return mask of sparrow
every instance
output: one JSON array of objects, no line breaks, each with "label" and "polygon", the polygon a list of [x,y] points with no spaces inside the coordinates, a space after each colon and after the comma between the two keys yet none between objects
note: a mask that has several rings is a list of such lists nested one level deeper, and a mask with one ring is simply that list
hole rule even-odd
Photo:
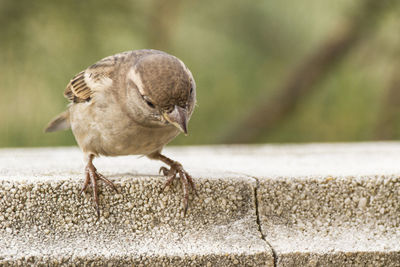
[{"label": "sparrow", "polygon": [[93,163],[94,158],[101,156],[142,155],[154,160],[159,160],[170,167],[161,167],[159,172],[167,178],[163,190],[172,183],[175,178],[179,177],[183,190],[184,214],[188,210],[189,189],[197,194],[193,179],[185,170],[181,164],[161,154],[163,147],[181,133],[187,135],[188,129],[187,125],[195,107],[196,99],[196,85],[191,72],[181,60],[174,56],[158,50],[145,49],[124,52],[104,58],[76,75],[69,82],[64,92],[64,96],[71,102],[68,106],[67,110],[56,117],[45,127],[45,132],[50,132],[71,129],[78,144],[83,153],[86,165],[85,170],[85,179],[80,193],[86,192],[89,186],[92,188],[94,205],[99,218],[100,214],[98,190],[98,181],[102,181],[116,191],[115,185],[97,170]]}]

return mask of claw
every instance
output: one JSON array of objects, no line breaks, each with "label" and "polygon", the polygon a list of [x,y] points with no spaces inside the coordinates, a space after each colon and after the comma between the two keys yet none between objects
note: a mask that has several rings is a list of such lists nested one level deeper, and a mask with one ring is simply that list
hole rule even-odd
[{"label": "claw", "polygon": [[190,186],[197,197],[199,197],[199,195],[194,183],[193,178],[187,173],[185,173],[187,177],[188,183],[189,181]]},{"label": "claw", "polygon": [[167,176],[167,181],[164,185],[161,192],[164,192],[165,188],[171,185],[171,184],[176,177],[176,173],[172,173],[172,175]]},{"label": "claw", "polygon": [[88,165],[85,170],[85,181],[81,190],[81,193],[87,192],[86,191],[89,185],[92,187],[93,195],[93,201],[97,216],[97,220],[99,220],[100,216],[99,198],[98,193],[98,186],[97,181],[100,180],[104,182],[109,186],[116,192],[118,192],[114,184],[108,179],[103,176],[105,175],[100,174],[92,164],[88,164]]},{"label": "claw", "polygon": [[161,167],[160,169],[160,173],[163,172],[164,176],[167,176],[167,180],[162,189],[161,192],[163,192],[168,185],[169,187],[178,174],[182,184],[183,195],[184,213],[185,217],[188,209],[189,195],[189,189],[190,189],[194,192],[197,197],[198,193],[195,187],[195,185],[191,176],[183,169],[182,165],[176,162],[174,162],[171,166],[170,170],[165,167]]},{"label": "claw", "polygon": [[97,222],[100,218],[100,210],[98,204],[96,204],[96,208],[97,218],[96,220]]},{"label": "claw", "polygon": [[166,167],[162,166],[161,168],[160,166],[159,173],[160,175],[161,173],[162,172],[164,176],[168,176],[169,171]]},{"label": "claw", "polygon": [[80,192],[80,194],[84,194],[82,193],[86,192],[88,186],[90,182],[89,172],[87,168],[85,171],[85,181]]},{"label": "claw", "polygon": [[117,193],[118,193],[118,191],[114,184],[108,179],[103,175],[100,173],[98,173],[97,171],[95,172],[99,179],[106,183],[109,186]]},{"label": "claw", "polygon": [[188,208],[188,203],[185,199],[184,206],[184,218],[186,216]]},{"label": "claw", "polygon": [[89,171],[90,180],[92,188],[93,194],[93,199],[94,203],[98,216],[100,215],[99,208],[98,194],[97,179],[99,177],[95,177],[97,176],[96,171]]},{"label": "claw", "polygon": [[187,178],[185,174],[183,171],[179,171],[179,175],[181,179],[182,183],[182,187],[184,195],[184,214],[185,216],[188,208],[188,204],[189,194],[188,187],[189,187]]}]

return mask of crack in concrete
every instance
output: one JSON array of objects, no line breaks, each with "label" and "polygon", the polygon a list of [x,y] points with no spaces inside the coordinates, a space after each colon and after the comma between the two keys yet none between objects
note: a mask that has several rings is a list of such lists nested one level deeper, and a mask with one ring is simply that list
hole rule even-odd
[{"label": "crack in concrete", "polygon": [[259,209],[258,197],[259,181],[256,177],[250,176],[256,181],[256,185],[254,188],[255,209],[256,217],[256,224],[257,222],[259,233],[260,231],[261,239],[267,244],[271,250],[273,255],[274,265],[274,267],[277,267],[277,261],[278,259],[276,251],[274,249],[271,244],[267,241],[265,236],[262,232],[261,222],[260,218]]},{"label": "crack in concrete", "polygon": [[260,216],[259,212],[258,193],[259,186],[259,182],[258,178],[251,175],[249,175],[242,173],[236,173],[235,171],[235,174],[243,175],[253,179],[256,181],[256,185],[254,188],[254,200],[256,219],[256,223],[258,227],[258,230],[261,236],[261,238],[267,245],[270,249],[271,249],[274,263],[273,267],[277,267],[277,265],[278,257],[276,252],[272,245],[269,243],[262,231]]}]

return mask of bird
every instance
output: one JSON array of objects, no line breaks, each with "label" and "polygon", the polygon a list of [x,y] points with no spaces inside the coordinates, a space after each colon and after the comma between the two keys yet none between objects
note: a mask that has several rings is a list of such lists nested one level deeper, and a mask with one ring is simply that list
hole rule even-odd
[{"label": "bird", "polygon": [[190,70],[179,58],[162,51],[150,49],[142,49],[123,52],[104,58],[80,72],[72,78],[66,87],[64,95],[70,102],[66,110],[51,120],[45,128],[45,132],[51,132],[71,129],[78,145],[83,153],[86,166],[84,171],[85,177],[80,193],[86,193],[88,188],[92,187],[93,203],[99,219],[100,213],[98,191],[98,181],[102,181],[117,192],[115,185],[97,170],[93,163],[95,157],[106,156],[141,155],[153,160],[159,160],[169,167],[162,166],[158,172],[167,178],[162,190],[169,186],[176,178],[180,180],[183,190],[183,201],[184,215],[187,211],[190,192],[197,192],[192,176],[184,169],[181,163],[175,161],[161,153],[164,146],[181,133],[188,134],[188,122],[196,105],[196,83]]}]

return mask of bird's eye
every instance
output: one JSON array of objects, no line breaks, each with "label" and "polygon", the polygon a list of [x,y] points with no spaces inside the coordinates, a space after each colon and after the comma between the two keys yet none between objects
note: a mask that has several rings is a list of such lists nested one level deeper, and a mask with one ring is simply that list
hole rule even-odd
[{"label": "bird's eye", "polygon": [[190,96],[193,92],[193,87],[191,87],[190,92]]},{"label": "bird's eye", "polygon": [[143,100],[144,100],[149,107],[154,108],[155,108],[155,106],[148,98],[148,97],[142,95]]},{"label": "bird's eye", "polygon": [[146,104],[150,107],[153,108],[155,107],[153,103],[150,101],[145,99]]}]

